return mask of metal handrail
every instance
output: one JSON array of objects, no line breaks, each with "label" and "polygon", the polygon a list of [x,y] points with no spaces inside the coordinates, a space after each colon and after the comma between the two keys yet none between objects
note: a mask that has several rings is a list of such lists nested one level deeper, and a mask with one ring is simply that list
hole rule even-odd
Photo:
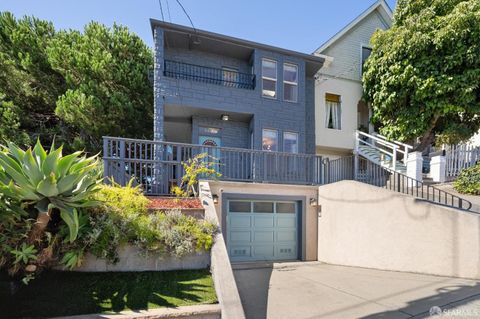
[{"label": "metal handrail", "polygon": [[[469,201],[458,196],[430,185],[424,183],[401,173],[374,163],[367,159],[359,156],[358,171],[355,177],[355,180],[372,185],[384,188],[404,194],[410,195],[429,202],[432,203],[468,211],[472,208],[472,203]],[[364,174],[360,174],[363,170]]]},{"label": "metal handrail", "polygon": [[171,60],[164,60],[164,66],[163,75],[169,77],[198,81],[213,84],[236,88],[248,89],[253,90],[255,87],[255,74],[245,73],[217,68],[203,66]]}]

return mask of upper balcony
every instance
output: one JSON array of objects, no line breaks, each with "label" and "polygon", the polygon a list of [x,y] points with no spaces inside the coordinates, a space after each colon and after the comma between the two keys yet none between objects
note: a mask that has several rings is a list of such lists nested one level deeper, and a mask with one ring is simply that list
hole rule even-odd
[{"label": "upper balcony", "polygon": [[192,64],[170,60],[164,60],[164,68],[163,75],[171,78],[195,81],[206,83],[234,88],[253,90],[255,89],[255,74],[242,73],[230,68],[215,68]]}]

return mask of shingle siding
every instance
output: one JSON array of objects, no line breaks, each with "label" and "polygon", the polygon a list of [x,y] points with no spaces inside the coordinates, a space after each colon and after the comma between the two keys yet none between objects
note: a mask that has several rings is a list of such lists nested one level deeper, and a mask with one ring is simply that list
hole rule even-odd
[{"label": "shingle siding", "polygon": [[[252,50],[252,55],[250,61],[244,61],[222,56],[191,50],[165,49],[163,43],[162,28],[156,27],[155,35],[155,139],[162,139],[164,105],[177,106],[186,106],[206,110],[217,110],[222,113],[240,113],[252,115],[252,121],[244,125],[240,132],[238,126],[229,121],[222,123],[224,130],[225,137],[222,141],[223,146],[240,147],[250,147],[250,131],[254,132],[254,149],[262,149],[262,128],[276,128],[279,132],[279,150],[283,151],[283,131],[297,132],[299,136],[299,153],[307,152],[314,153],[315,135],[313,120],[314,109],[313,92],[306,93],[305,61],[298,58],[258,49]],[[163,66],[164,58],[181,62],[217,68],[224,66],[238,67],[240,72],[250,73],[253,65],[253,72],[256,76],[256,84],[254,90],[235,88],[188,80],[170,78],[163,75]],[[277,60],[277,100],[261,97],[262,84],[261,79],[261,62],[263,57]],[[283,101],[283,66],[285,62],[296,64],[298,68],[298,102],[294,103]],[[201,120],[192,119],[192,131],[195,131]],[[192,143],[198,143],[198,134],[194,132],[192,136]],[[310,78],[309,83],[314,80]]]},{"label": "shingle siding", "polygon": [[341,38],[329,47],[320,53],[334,58],[332,65],[328,68],[322,68],[321,73],[328,75],[357,81],[361,81],[361,48],[363,44],[369,46],[371,37],[377,29],[388,29],[388,25],[377,11],[372,11],[367,17]]}]

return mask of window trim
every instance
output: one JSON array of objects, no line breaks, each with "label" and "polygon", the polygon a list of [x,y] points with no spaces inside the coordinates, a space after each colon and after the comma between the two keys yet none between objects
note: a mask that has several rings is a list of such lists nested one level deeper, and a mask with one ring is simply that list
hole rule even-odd
[{"label": "window trim", "polygon": [[[298,86],[299,70],[299,66],[296,64],[288,62],[284,62],[283,65],[283,90],[283,101],[289,102],[292,103],[298,103]],[[296,68],[297,78],[297,82],[293,82],[287,81],[285,79],[285,67],[286,65],[295,67]],[[295,86],[296,92],[296,98],[295,100],[291,100],[285,99],[285,84],[287,84]]]},{"label": "window trim", "polygon": [[[338,105],[340,109],[339,128],[332,128],[328,127],[328,123],[325,127],[327,129],[337,131],[341,131],[342,129],[342,102],[341,95],[339,94],[330,93],[326,92],[325,95],[324,99],[325,105],[325,113],[326,111],[327,105],[327,101],[338,103]],[[338,101],[333,101],[333,99],[330,100],[329,101],[327,96],[330,96],[328,95],[338,97]],[[327,117],[331,115],[326,113]],[[333,118],[332,121],[333,123]]]},{"label": "window trim", "polygon": [[264,132],[267,131],[275,132],[276,134],[276,140],[277,144],[276,146],[277,150],[273,151],[268,151],[271,152],[279,152],[279,137],[280,139],[279,131],[278,129],[270,128],[262,128],[262,141],[261,150],[263,151],[267,151],[269,150],[264,150],[263,137],[264,139]]},{"label": "window trim", "polygon": [[362,78],[363,74],[363,50],[364,48],[369,49],[372,51],[373,49],[370,44],[362,43],[360,45],[360,75]]},{"label": "window trim", "polygon": [[[276,60],[268,58],[262,58],[261,69],[262,67],[262,72],[261,76],[262,80],[262,97],[274,100],[277,100],[278,94],[278,63]],[[271,78],[263,75],[263,62],[266,61],[267,61],[275,63],[275,72],[276,78]],[[264,85],[263,80],[266,79],[264,80],[274,81],[275,83],[275,96],[273,97],[266,95],[263,93],[264,89]]]},{"label": "window trim", "polygon": [[[287,131],[283,131],[282,137],[282,141],[283,151],[284,152],[292,154],[298,154],[299,152],[299,132],[286,130]],[[285,148],[285,134],[294,134],[296,135],[297,147],[297,151],[295,152],[287,152]]]}]

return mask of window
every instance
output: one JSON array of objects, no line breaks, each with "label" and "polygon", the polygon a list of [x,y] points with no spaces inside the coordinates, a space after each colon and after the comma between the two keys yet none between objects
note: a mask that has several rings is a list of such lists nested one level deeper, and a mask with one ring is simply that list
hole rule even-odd
[{"label": "window", "polygon": [[284,100],[291,102],[297,102],[298,92],[298,66],[291,64],[285,63],[283,67],[283,78],[284,84],[283,88],[284,94]]},{"label": "window", "polygon": [[277,202],[276,205],[276,212],[279,213],[289,213],[294,214],[296,211],[295,203],[289,203]]},{"label": "window", "polygon": [[238,70],[234,68],[226,67],[222,67],[222,75],[223,85],[225,86],[234,87],[238,87],[239,75]]},{"label": "window", "polygon": [[254,205],[253,208],[254,213],[273,213],[274,211],[274,203],[272,202],[254,202],[253,205]]},{"label": "window", "polygon": [[266,151],[277,151],[278,149],[278,130],[265,129],[263,130],[262,139],[262,149]]},{"label": "window", "polygon": [[277,62],[272,60],[262,59],[262,96],[275,99],[277,98],[276,92],[277,76]]},{"label": "window", "polygon": [[205,127],[201,126],[199,128],[199,135],[220,136],[220,128],[209,127]]},{"label": "window", "polygon": [[230,212],[241,213],[250,213],[251,211],[251,203],[248,201],[229,201],[229,210]]},{"label": "window", "polygon": [[283,151],[285,152],[294,153],[298,153],[298,133],[290,132],[284,132],[283,137]]},{"label": "window", "polygon": [[335,129],[341,130],[341,109],[340,96],[338,95],[326,93],[326,122],[325,124],[326,128]]},{"label": "window", "polygon": [[363,72],[365,62],[369,57],[371,54],[372,50],[371,48],[362,46],[362,56],[361,58],[362,74]]}]

